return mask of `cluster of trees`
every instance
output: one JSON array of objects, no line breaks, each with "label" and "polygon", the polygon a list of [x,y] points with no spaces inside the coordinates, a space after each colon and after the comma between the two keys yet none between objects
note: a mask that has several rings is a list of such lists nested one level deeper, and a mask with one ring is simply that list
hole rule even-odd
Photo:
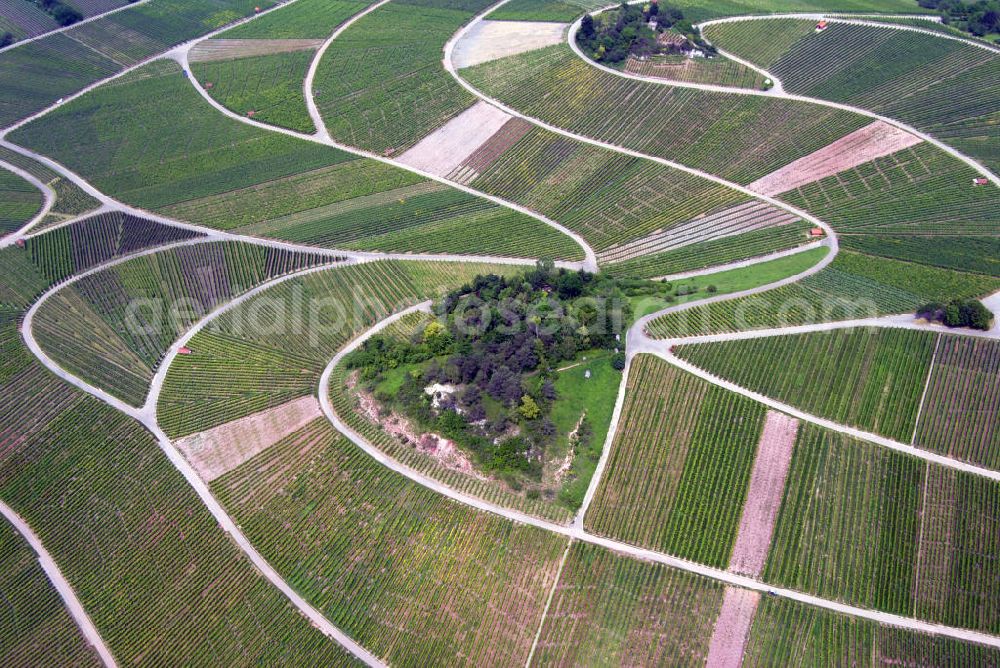
[{"label": "cluster of trees", "polygon": [[990,330],[994,315],[980,301],[973,299],[956,299],[946,303],[933,302],[918,309],[916,315],[929,321],[941,323],[949,327],[965,327],[985,331]]},{"label": "cluster of trees", "polygon": [[8,46],[16,41],[15,36],[10,32],[5,32],[0,35],[0,48]]},{"label": "cluster of trees", "polygon": [[[660,53],[685,51],[697,47],[708,53],[715,53],[714,48],[703,40],[680,10],[653,1],[643,6],[623,3],[618,10],[584,17],[576,37],[578,45],[596,60],[608,63],[622,62],[631,55],[642,58]],[[658,44],[658,34],[671,29],[686,37],[686,41],[666,46]]]},{"label": "cluster of trees", "polygon": [[918,0],[921,7],[938,10],[942,15],[945,23],[952,25],[980,37],[995,33],[1000,33],[1000,0],[978,0],[974,2],[969,2],[965,0]]},{"label": "cluster of trees", "polygon": [[[408,340],[372,337],[345,361],[349,368],[360,369],[360,379],[375,386],[389,370],[412,365],[395,395],[376,397],[398,409],[425,430],[439,433],[467,449],[480,469],[500,475],[516,490],[527,480],[540,480],[542,455],[558,434],[549,414],[558,398],[554,383],[559,364],[575,358],[581,350],[624,348],[624,334],[632,317],[630,307],[614,280],[587,273],[554,269],[551,263],[540,263],[534,270],[512,279],[494,275],[477,276],[472,283],[445,296],[436,306],[437,318]],[[450,385],[457,389],[434,400],[424,390],[433,384]]]},{"label": "cluster of trees", "polygon": [[52,16],[61,27],[69,26],[83,19],[82,14],[75,8],[65,4],[59,0],[34,0],[37,5]]}]

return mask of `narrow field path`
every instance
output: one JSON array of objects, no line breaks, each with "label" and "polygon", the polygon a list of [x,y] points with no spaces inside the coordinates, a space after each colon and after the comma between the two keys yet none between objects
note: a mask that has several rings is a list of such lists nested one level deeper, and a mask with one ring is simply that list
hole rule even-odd
[{"label": "narrow field path", "polygon": [[104,665],[113,668],[117,666],[117,662],[92,622],[68,581],[65,578],[52,557],[47,551],[41,541],[24,519],[5,503],[0,500],[0,513],[16,530],[25,540],[37,555],[42,568],[59,595],[71,616],[78,626],[85,640],[94,648]]},{"label": "narrow field path", "polygon": [[19,229],[8,233],[0,239],[0,249],[9,246],[43,220],[52,208],[56,200],[56,195],[53,189],[28,172],[13,164],[0,160],[0,167],[15,174],[29,183],[41,192],[43,197],[43,207]]}]

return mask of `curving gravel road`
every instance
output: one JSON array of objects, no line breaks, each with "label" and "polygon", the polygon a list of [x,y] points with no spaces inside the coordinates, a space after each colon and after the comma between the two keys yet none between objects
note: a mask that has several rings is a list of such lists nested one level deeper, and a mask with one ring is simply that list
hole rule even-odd
[{"label": "curving gravel road", "polygon": [[47,185],[28,172],[6,161],[0,160],[0,166],[27,181],[41,192],[43,196],[43,206],[36,214],[19,229],[8,233],[0,239],[0,249],[13,244],[48,215],[56,200],[56,193]]},{"label": "curving gravel road", "polygon": [[104,665],[113,668],[117,666],[115,658],[104,642],[69,583],[65,578],[55,562],[40,540],[27,523],[11,508],[0,500],[0,514],[9,521],[37,555],[41,566],[61,598],[69,613],[79,627],[85,640],[94,648]]}]

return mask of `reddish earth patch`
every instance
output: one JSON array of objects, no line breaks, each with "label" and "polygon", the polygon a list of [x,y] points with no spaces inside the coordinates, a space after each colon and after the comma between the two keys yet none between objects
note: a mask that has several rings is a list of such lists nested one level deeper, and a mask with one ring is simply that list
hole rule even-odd
[{"label": "reddish earth patch", "polygon": [[788,191],[920,143],[921,139],[894,126],[879,120],[849,134],[828,145],[777,170],[748,185],[749,189],[761,194],[771,196]]},{"label": "reddish earth patch", "polygon": [[747,498],[730,561],[728,570],[755,577],[759,576],[765,563],[782,498],[798,428],[798,420],[774,411],[768,411],[758,447],[758,451],[751,477]]},{"label": "reddish earth patch", "polygon": [[223,475],[322,415],[319,404],[314,396],[300,398],[276,407],[219,426],[212,429],[177,440],[175,444],[205,481],[209,482]]},{"label": "reddish earth patch", "polygon": [[738,668],[741,664],[751,625],[760,597],[759,592],[733,587],[727,587],[724,594],[723,604],[715,625],[706,662],[708,668]]}]

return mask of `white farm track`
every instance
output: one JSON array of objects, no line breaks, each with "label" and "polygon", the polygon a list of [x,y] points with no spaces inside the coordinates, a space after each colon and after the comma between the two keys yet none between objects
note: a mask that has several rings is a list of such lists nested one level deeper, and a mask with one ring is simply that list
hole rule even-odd
[{"label": "white farm track", "polygon": [[[104,83],[144,65],[146,61],[90,86],[0,132],[0,145],[37,160],[67,178],[101,203],[101,210],[123,212],[201,233],[205,236],[123,256],[89,269],[47,290],[27,311],[21,332],[28,349],[55,375],[140,422],[156,437],[163,452],[193,488],[221,526],[258,569],[312,623],[364,663],[378,667],[384,663],[334,625],[298,593],[254,547],[157,422],[156,407],[164,381],[178,350],[215,318],[284,281],[341,266],[383,259],[500,263],[530,265],[535,259],[463,255],[364,253],[318,248],[229,233],[194,225],[126,205],[97,190],[82,177],[49,158],[5,141],[9,132]],[[33,319],[39,308],[56,292],[82,278],[130,260],[181,246],[219,241],[231,240],[328,255],[330,263],[272,279],[216,308],[172,344],[154,376],[144,406],[134,408],[62,368],[46,354],[33,335]],[[798,216],[825,230],[830,251],[822,261],[800,274],[762,286],[666,309],[637,320],[627,334],[627,361],[602,455],[580,510],[571,525],[563,525],[516,511],[456,490],[389,457],[341,422],[329,401],[329,381],[332,370],[343,357],[377,331],[416,309],[426,309],[430,303],[417,304],[384,320],[345,345],[323,372],[316,392],[323,412],[335,427],[380,464],[456,502],[578,541],[587,542],[633,557],[695,573],[726,584],[889,625],[1000,648],[998,636],[854,606],[791,589],[775,587],[760,580],[592,534],[585,530],[582,521],[604,472],[620,416],[631,363],[637,354],[650,353],[724,388],[749,397],[782,413],[950,468],[1000,481],[1000,473],[925,451],[814,416],[715,377],[673,356],[671,348],[681,342],[732,340],[861,326],[921,328],[909,315],[679,339],[655,340],[646,335],[645,327],[654,317],[708,303],[761,293],[817,273],[833,261],[839,248],[833,228],[809,213],[697,169],[572,133],[519,113],[482,94],[460,77],[451,60],[456,42],[489,13],[509,1],[503,0],[479,15],[454,35],[444,48],[444,68],[482,102],[567,138],[655,162],[724,185]],[[329,45],[356,21],[390,1],[382,0],[342,24],[319,48],[304,79],[305,99],[317,132],[305,134],[270,126],[239,115],[221,106],[190,76],[189,81],[213,109],[241,123],[330,146],[402,168],[532,216],[573,238],[585,250],[584,262],[560,264],[570,268],[597,269],[595,253],[581,237],[557,223],[520,206],[382,156],[337,143],[329,136],[313,96],[313,81],[320,62]],[[46,571],[73,616],[106,665],[116,665],[114,659],[56,565],[29,527],[2,503],[0,509],[38,554]],[[913,134],[959,158],[990,179],[997,188],[997,177],[977,162],[906,125],[862,109],[784,93],[779,83],[771,91],[761,92],[699,84],[670,82],[608,70],[616,75],[658,83],[745,94],[757,94],[850,110],[888,123]],[[41,189],[45,201],[42,211],[18,231],[0,240],[0,248],[28,235],[53,205],[54,192],[24,171],[5,163],[1,164]],[[150,59],[171,58],[188,70],[188,54],[194,45],[233,28],[232,24]],[[243,23],[295,3],[290,1],[238,22]],[[899,26],[938,38],[957,39],[910,26]],[[996,295],[986,301],[992,307],[1000,306]],[[579,20],[569,29],[569,42],[579,25]],[[1000,339],[996,329],[981,335]],[[815,18],[817,14],[799,14],[794,17]],[[726,20],[753,20],[746,16]]]}]

